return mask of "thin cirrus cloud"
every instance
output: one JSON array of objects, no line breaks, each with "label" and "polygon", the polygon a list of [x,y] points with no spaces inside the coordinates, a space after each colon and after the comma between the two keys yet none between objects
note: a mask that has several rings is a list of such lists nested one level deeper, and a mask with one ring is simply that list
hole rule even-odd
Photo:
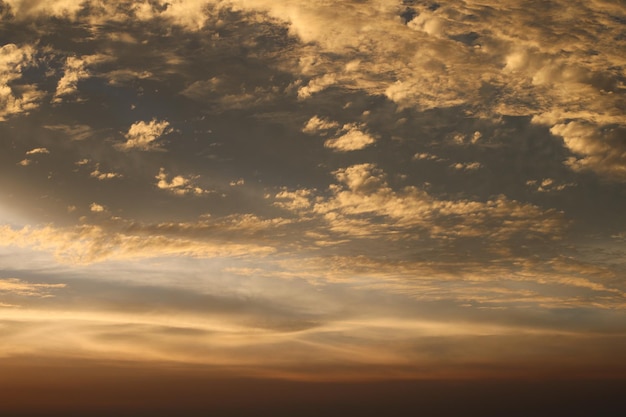
[{"label": "thin cirrus cloud", "polygon": [[22,296],[37,297],[53,297],[52,292],[56,289],[66,288],[66,284],[56,284],[32,283],[16,278],[2,278],[0,281],[0,293],[10,293]]}]

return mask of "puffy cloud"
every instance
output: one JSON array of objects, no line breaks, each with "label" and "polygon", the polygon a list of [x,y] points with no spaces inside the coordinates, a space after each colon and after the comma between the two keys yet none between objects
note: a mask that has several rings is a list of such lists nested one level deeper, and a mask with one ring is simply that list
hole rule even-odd
[{"label": "puffy cloud", "polygon": [[11,10],[14,16],[18,19],[22,19],[33,16],[50,15],[62,17],[62,16],[75,15],[83,6],[82,2],[77,2],[70,0],[53,0],[49,1],[41,0],[28,1],[20,0],[7,0],[4,2],[11,6]]},{"label": "puffy cloud", "polygon": [[90,211],[96,213],[101,213],[105,211],[106,210],[104,206],[94,202],[90,204]]},{"label": "puffy cloud", "polygon": [[390,187],[383,172],[373,164],[359,164],[335,171],[334,175],[339,183],[329,186],[330,196],[326,198],[317,196],[310,190],[282,191],[275,196],[277,206],[296,212],[301,216],[317,218],[324,223],[328,230],[341,236],[372,237],[379,239],[416,239],[424,235],[443,242],[466,238],[485,240],[486,246],[496,249],[495,243],[532,239],[559,239],[565,224],[562,215],[552,210],[543,210],[536,206],[511,200],[501,196],[484,202],[467,200],[440,200],[413,186],[396,191]]},{"label": "puffy cloud", "polygon": [[120,150],[127,151],[135,149],[145,151],[159,150],[163,148],[159,144],[155,142],[158,138],[165,134],[169,133],[169,122],[165,121],[158,121],[156,118],[147,123],[143,121],[136,122],[131,126],[126,134],[127,142],[116,144],[115,147]]},{"label": "puffy cloud", "polygon": [[45,154],[49,154],[50,153],[48,149],[46,148],[36,148],[26,152],[26,155]]},{"label": "puffy cloud", "polygon": [[567,159],[565,163],[574,170],[579,171],[590,170],[608,178],[621,181],[626,181],[626,144],[623,139],[626,132],[626,125],[624,126],[600,129],[596,126],[587,123],[573,121],[573,122],[558,124],[551,128],[552,133],[563,138],[565,145],[575,156]]},{"label": "puffy cloud", "polygon": [[32,156],[37,155],[46,155],[50,153],[48,149],[46,148],[40,147],[42,148],[35,148],[25,153],[26,156],[30,156],[31,158],[26,158],[17,163],[19,164],[17,165],[24,166],[28,166],[32,164],[38,162],[32,158]]},{"label": "puffy cloud", "polygon": [[[82,86],[97,87],[96,98],[80,105],[65,102],[4,125],[7,166],[20,182],[0,210],[3,216],[20,197],[18,185],[24,184],[35,217],[65,224],[84,213],[77,226],[0,226],[0,246],[7,261],[19,246],[35,258],[49,252],[66,265],[45,264],[76,276],[111,275],[111,265],[77,265],[116,260],[114,279],[162,281],[169,287],[159,294],[164,304],[179,296],[172,288],[187,279],[196,296],[208,290],[237,292],[239,303],[229,309],[249,312],[252,298],[263,292],[277,306],[292,303],[279,313],[283,319],[303,311],[323,318],[311,328],[298,323],[278,336],[258,329],[265,317],[255,317],[254,330],[233,326],[221,317],[215,327],[205,324],[207,316],[155,318],[152,312],[104,320],[101,314],[72,316],[73,333],[46,344],[38,340],[26,347],[43,350],[77,340],[72,346],[101,346],[104,339],[112,355],[187,361],[217,363],[215,355],[198,353],[198,337],[211,346],[227,346],[220,358],[234,363],[259,364],[259,350],[296,352],[291,362],[311,364],[311,357],[343,362],[414,365],[434,350],[422,336],[454,335],[445,357],[464,355],[457,348],[459,335],[530,333],[545,341],[537,323],[549,328],[562,316],[566,331],[622,318],[624,306],[618,245],[603,251],[583,247],[584,236],[558,244],[569,217],[592,229],[600,222],[621,231],[618,216],[602,219],[573,206],[589,196],[573,190],[563,198],[526,192],[558,192],[577,176],[561,168],[562,160],[576,171],[587,170],[620,179],[623,117],[623,47],[615,25],[596,2],[553,3],[536,9],[531,2],[449,1],[436,8],[426,2],[265,0],[73,2],[12,0],[17,17],[9,26],[35,15],[20,39],[54,30],[38,53],[46,64],[26,72],[33,55],[6,69],[9,95],[20,102],[12,114],[28,112],[28,93],[47,88],[49,99],[64,100]],[[47,146],[56,165],[54,182],[15,166],[25,150]],[[111,153],[111,132],[122,131],[116,150],[160,150],[171,125],[151,116],[165,114],[180,131],[180,141],[169,153]],[[99,73],[89,63],[64,61],[71,48],[80,49],[76,61],[92,47],[120,59]],[[183,211],[177,196],[204,195],[211,180],[242,186],[225,199],[187,199]],[[617,207],[621,196],[607,196],[606,182],[592,182],[594,196]],[[521,315],[532,324],[527,327],[470,324],[485,320],[522,321]],[[137,288],[124,290],[124,299],[147,312]],[[111,213],[141,216],[147,206],[155,223],[111,217]],[[3,345],[21,352],[21,333]],[[133,176],[133,182],[97,183],[121,175]],[[106,330],[75,322],[76,317],[100,322]],[[62,328],[54,315],[41,334]],[[20,163],[34,165],[43,154],[35,151]],[[31,257],[13,261],[20,269],[37,263]],[[85,297],[67,296],[92,302],[99,294],[91,286]],[[240,362],[235,347],[255,352]],[[407,350],[386,349],[392,339]],[[459,173],[486,166],[477,176]],[[496,342],[486,357],[504,350]],[[512,199],[527,196],[533,204]],[[437,323],[422,321],[430,313]],[[119,199],[132,193],[141,199]],[[302,133],[319,137],[304,141]],[[44,12],[61,18],[46,20]],[[86,76],[99,78],[83,85]],[[78,41],[69,35],[87,34]]]},{"label": "puffy cloud", "polygon": [[372,145],[375,141],[374,137],[362,131],[361,128],[353,124],[348,125],[344,125],[343,130],[346,132],[339,136],[327,140],[324,144],[325,147],[341,152],[360,150]]},{"label": "puffy cloud", "polygon": [[411,158],[414,160],[427,160],[442,161],[445,160],[441,158],[436,155],[425,152],[418,152]]},{"label": "puffy cloud", "polygon": [[460,163],[452,164],[451,167],[457,170],[468,171],[473,171],[482,168],[482,164],[478,162],[471,162],[466,163]]},{"label": "puffy cloud", "polygon": [[310,96],[323,90],[336,83],[338,77],[334,74],[326,74],[322,76],[314,79],[313,79],[305,86],[301,87],[298,91],[298,98],[303,99],[309,98]]},{"label": "puffy cloud", "polygon": [[312,190],[301,189],[293,191],[284,190],[276,194],[274,205],[292,211],[300,211],[308,209],[311,207],[311,197],[314,195]]},{"label": "puffy cloud", "polygon": [[335,129],[339,127],[339,123],[321,118],[316,115],[308,120],[302,128],[302,132],[309,134],[314,134],[327,131],[331,129]]},{"label": "puffy cloud", "polygon": [[79,81],[90,76],[90,74],[87,69],[88,66],[100,63],[112,59],[105,55],[89,55],[87,56],[77,57],[71,56],[67,58],[64,68],[64,74],[58,82],[56,90],[53,99],[53,103],[61,103],[65,97],[73,94],[77,92]]},{"label": "puffy cloud", "polygon": [[[426,109],[460,107],[469,114],[484,118],[504,116],[531,116],[534,122],[552,127],[575,121],[597,125],[598,142],[609,142],[619,156],[620,146],[611,139],[611,129],[622,130],[626,124],[623,114],[624,92],[623,58],[620,52],[626,45],[619,23],[622,13],[609,2],[570,3],[541,11],[523,1],[517,5],[498,3],[450,2],[433,9],[425,3],[410,4],[410,18],[403,17],[407,7],[391,2],[369,2],[357,6],[350,2],[338,2],[331,11],[326,6],[295,0],[277,3],[266,0],[243,0],[235,3],[249,10],[261,10],[288,23],[290,32],[307,45],[299,53],[298,64],[287,68],[309,82],[299,88],[298,95],[302,100],[333,86],[350,90],[361,90],[373,96],[383,94],[401,108]],[[600,155],[568,163],[576,170],[590,169],[606,177],[621,178],[619,163],[612,159],[609,164],[613,169],[601,169]],[[482,140],[480,132],[473,135],[463,134],[463,143],[476,144]],[[571,21],[584,21],[587,25],[572,30]],[[551,24],[540,24],[549,18]],[[581,45],[593,45],[592,50]]]},{"label": "puffy cloud", "polygon": [[30,111],[38,106],[40,101],[43,96],[43,92],[37,90],[35,86],[28,84],[15,84],[22,76],[22,71],[30,66],[34,64],[34,49],[29,44],[19,48],[16,44],[6,44],[0,48],[0,121],[5,120],[7,116]]},{"label": "puffy cloud", "polygon": [[99,180],[107,180],[119,178],[122,178],[123,176],[122,174],[114,172],[104,172],[100,171],[100,169],[99,164],[97,164],[95,169],[90,174],[90,176]]},{"label": "puffy cloud", "polygon": [[169,176],[166,172],[164,168],[160,168],[160,170],[155,178],[159,181],[155,184],[159,189],[166,190],[176,195],[182,196],[187,194],[196,195],[203,195],[211,192],[198,186],[194,182],[199,176],[190,177],[186,177],[179,175],[175,176],[168,180]]},{"label": "puffy cloud", "polygon": [[556,192],[561,191],[567,188],[576,186],[576,183],[557,183],[554,179],[550,178],[545,178],[541,180],[527,180],[526,185],[534,189],[539,192]]}]

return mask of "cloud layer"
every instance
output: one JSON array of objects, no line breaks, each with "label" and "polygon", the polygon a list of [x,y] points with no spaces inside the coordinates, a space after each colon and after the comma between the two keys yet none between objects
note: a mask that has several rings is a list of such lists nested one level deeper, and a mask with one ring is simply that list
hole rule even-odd
[{"label": "cloud layer", "polygon": [[0,7],[0,161],[0,325],[7,334],[0,356],[32,355],[196,364],[219,364],[235,374],[309,378],[497,377],[539,375],[545,370],[625,375],[621,350],[626,292],[625,237],[626,128],[625,15],[622,3],[597,0],[541,3],[530,1],[307,1],[303,0],[41,1],[0,0]]}]

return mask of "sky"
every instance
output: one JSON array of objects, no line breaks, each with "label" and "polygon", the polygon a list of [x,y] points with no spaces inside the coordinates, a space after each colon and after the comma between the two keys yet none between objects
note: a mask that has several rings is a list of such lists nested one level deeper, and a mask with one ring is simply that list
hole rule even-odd
[{"label": "sky", "polygon": [[439,0],[146,0],[0,0],[0,353],[0,387],[23,386],[11,400],[18,411],[33,393],[53,385],[44,375],[52,369],[69,377],[59,392],[69,394],[82,379],[111,388],[128,375],[160,375],[172,384],[199,384],[197,379],[273,381],[271,398],[279,398],[282,384],[314,384],[329,399],[337,384],[414,384],[420,381],[473,381],[622,380],[626,379],[626,4],[623,0],[551,1]]}]

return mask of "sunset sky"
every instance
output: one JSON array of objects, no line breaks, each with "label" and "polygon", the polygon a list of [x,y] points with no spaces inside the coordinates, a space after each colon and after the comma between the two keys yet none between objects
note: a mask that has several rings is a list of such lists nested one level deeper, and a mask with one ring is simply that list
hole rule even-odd
[{"label": "sunset sky", "polygon": [[[86,380],[105,391],[130,375],[147,382],[164,375],[186,387],[205,381],[266,381],[276,398],[283,384],[314,384],[330,405],[335,384],[388,384],[440,383],[447,381],[626,380],[626,3],[622,0],[439,0],[146,0],[0,0],[0,363],[0,398],[12,411],[33,410],[35,394],[54,386],[63,397]],[[43,399],[40,407],[67,407],[63,398]],[[50,371],[67,377],[51,380]]]}]

